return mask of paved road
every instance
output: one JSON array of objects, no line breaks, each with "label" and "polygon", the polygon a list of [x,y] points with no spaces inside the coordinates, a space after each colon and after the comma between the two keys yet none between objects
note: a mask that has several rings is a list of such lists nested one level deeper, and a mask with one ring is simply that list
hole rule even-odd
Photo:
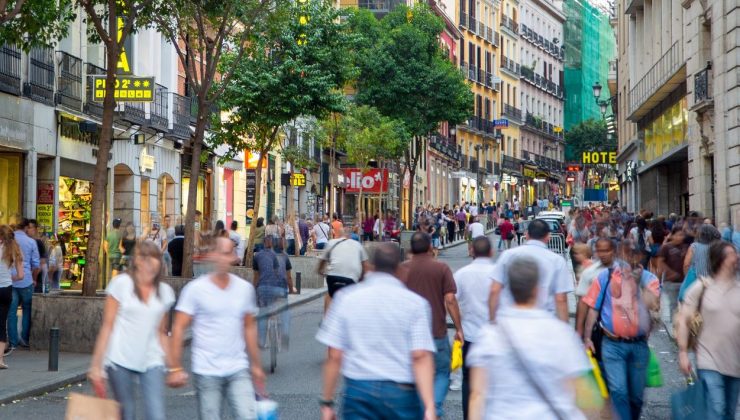
[{"label": "paved road", "polygon": [[[279,402],[281,419],[313,419],[318,417],[317,399],[321,389],[321,364],[326,350],[313,339],[322,315],[322,301],[318,300],[294,309],[292,313],[293,318],[290,349],[279,355],[277,372],[268,376],[268,390],[273,398]],[[660,360],[663,368],[665,387],[646,390],[644,419],[670,419],[669,394],[682,387],[683,381],[676,367],[676,349],[665,331],[657,331],[652,337],[650,343]],[[92,393],[87,382],[67,387],[41,397],[27,399],[0,407],[0,418],[25,419],[64,419],[65,398],[70,391]],[[167,399],[168,417],[174,419],[195,419],[196,405],[192,386],[181,389],[168,390]],[[441,258],[455,270],[468,262],[466,247],[462,246],[443,251]],[[461,392],[450,392],[447,399],[446,410],[448,419],[461,419]]]}]

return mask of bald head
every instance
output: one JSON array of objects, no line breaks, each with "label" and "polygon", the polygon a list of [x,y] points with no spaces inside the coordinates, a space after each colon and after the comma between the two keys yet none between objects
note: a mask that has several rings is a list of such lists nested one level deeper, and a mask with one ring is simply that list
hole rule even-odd
[{"label": "bald head", "polygon": [[386,242],[387,243],[382,243],[376,247],[373,253],[372,261],[375,271],[391,274],[395,274],[396,271],[401,262],[400,250],[399,250],[398,246],[392,243]]}]

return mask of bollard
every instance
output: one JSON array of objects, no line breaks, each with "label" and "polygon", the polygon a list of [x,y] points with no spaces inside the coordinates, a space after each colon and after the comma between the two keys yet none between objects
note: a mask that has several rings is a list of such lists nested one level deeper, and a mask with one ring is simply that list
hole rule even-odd
[{"label": "bollard", "polygon": [[58,371],[59,348],[60,332],[59,328],[54,327],[49,330],[49,342],[48,365],[48,371]]},{"label": "bollard", "polygon": [[301,294],[301,290],[302,276],[301,272],[297,272],[296,275],[296,286],[297,294]]}]

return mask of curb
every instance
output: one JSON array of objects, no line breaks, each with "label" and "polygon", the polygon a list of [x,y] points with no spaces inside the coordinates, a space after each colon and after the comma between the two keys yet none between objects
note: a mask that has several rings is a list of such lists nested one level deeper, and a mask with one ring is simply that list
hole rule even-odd
[{"label": "curb", "polygon": [[[0,404],[8,404],[13,402],[31,397],[41,396],[45,393],[59,390],[71,384],[82,382],[86,380],[87,371],[80,373],[70,373],[52,378],[42,382],[30,389],[22,389],[9,396],[0,397]],[[313,291],[309,294],[302,295],[288,304],[288,309],[305,304],[323,297],[327,293],[326,288]],[[280,310],[274,310],[259,315],[257,319],[271,316]],[[189,345],[191,340],[189,332],[185,338],[185,345]]]},{"label": "curb", "polygon": [[[464,244],[466,244],[469,242],[466,240],[458,240],[453,243],[442,248],[441,251],[443,251],[457,247]],[[485,232],[485,235],[488,236],[494,233],[494,229],[492,229]]]}]

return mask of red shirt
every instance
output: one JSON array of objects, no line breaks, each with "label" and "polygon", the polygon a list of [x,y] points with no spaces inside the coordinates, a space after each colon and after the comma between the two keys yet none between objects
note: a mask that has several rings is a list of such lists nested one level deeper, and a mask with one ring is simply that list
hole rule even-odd
[{"label": "red shirt", "polygon": [[514,228],[513,224],[512,224],[507,220],[505,220],[500,226],[500,230],[501,236],[502,238],[507,239],[509,232],[513,232]]}]

